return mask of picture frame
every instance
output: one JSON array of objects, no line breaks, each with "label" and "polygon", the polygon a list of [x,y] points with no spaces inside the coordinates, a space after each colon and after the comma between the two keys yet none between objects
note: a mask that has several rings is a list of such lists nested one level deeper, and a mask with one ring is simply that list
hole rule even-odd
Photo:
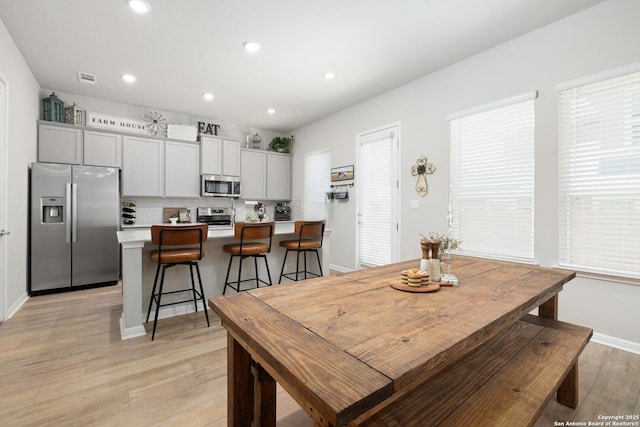
[{"label": "picture frame", "polygon": [[332,182],[348,180],[354,180],[354,165],[347,165],[349,166],[344,166],[331,169],[331,180]]}]

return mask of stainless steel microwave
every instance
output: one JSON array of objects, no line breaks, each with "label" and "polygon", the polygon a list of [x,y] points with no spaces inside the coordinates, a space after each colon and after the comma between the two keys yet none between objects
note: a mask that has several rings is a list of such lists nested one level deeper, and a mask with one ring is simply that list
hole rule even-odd
[{"label": "stainless steel microwave", "polygon": [[240,197],[240,178],[236,176],[208,175],[202,175],[202,180],[201,195],[204,196],[233,197]]}]

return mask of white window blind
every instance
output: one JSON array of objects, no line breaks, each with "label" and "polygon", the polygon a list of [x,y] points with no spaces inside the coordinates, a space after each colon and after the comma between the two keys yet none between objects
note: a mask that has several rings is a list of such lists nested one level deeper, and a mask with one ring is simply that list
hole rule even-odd
[{"label": "white window blind", "polygon": [[615,77],[602,78],[598,81],[561,87],[559,93],[559,263],[578,270],[632,277],[640,277],[640,72],[636,66],[636,71],[620,75],[614,70]]},{"label": "white window blind", "polygon": [[463,241],[461,248],[465,254],[527,262],[534,262],[534,105],[536,93],[534,92],[498,103],[450,116],[451,146],[451,236]]},{"label": "white window blind", "polygon": [[330,174],[331,152],[328,150],[323,150],[310,153],[305,156],[304,165],[304,186],[305,190],[304,194],[303,213],[304,220],[327,220],[327,212],[325,206],[326,194],[330,189]]}]

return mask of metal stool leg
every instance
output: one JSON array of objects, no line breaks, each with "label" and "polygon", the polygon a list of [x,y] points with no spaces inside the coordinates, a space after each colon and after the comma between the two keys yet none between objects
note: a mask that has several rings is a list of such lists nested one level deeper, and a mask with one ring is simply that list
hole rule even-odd
[{"label": "metal stool leg", "polygon": [[278,283],[282,283],[281,282],[283,276],[286,263],[286,260],[288,255],[289,249],[286,249],[285,256],[283,260],[282,268],[281,271],[280,276],[278,282]]},{"label": "metal stool leg", "polygon": [[157,323],[160,308],[161,302],[161,297],[163,289],[164,279],[167,266],[168,265],[164,265],[162,270],[162,274],[159,288],[159,292],[157,296],[158,298],[156,302],[156,310],[152,335],[152,341],[154,340]]},{"label": "metal stool leg", "polygon": [[257,256],[253,256],[254,261],[255,271],[256,288],[259,288],[260,284],[259,279],[258,267],[257,260]]},{"label": "metal stool leg", "polygon": [[158,264],[155,276],[154,283],[153,287],[149,304],[147,316],[145,324],[146,323],[148,323],[149,319],[155,292],[159,273],[161,266],[160,262]]},{"label": "metal stool leg", "polygon": [[270,274],[270,272],[268,264],[266,255],[263,255],[267,272],[269,281],[269,286],[273,286]]},{"label": "metal stool leg", "polygon": [[322,269],[321,261],[319,255],[317,248],[315,251],[318,262],[318,264],[321,277],[322,276],[324,275]]},{"label": "metal stool leg", "polygon": [[193,263],[189,263],[190,276],[191,280],[192,288],[192,292],[195,312],[197,313],[197,300],[195,284],[193,273]]},{"label": "metal stool leg", "polygon": [[299,250],[295,252],[297,252],[296,259],[297,257],[296,264],[296,277],[295,281],[298,281],[299,268],[299,264],[300,250]]},{"label": "metal stool leg", "polygon": [[223,291],[223,295],[225,295],[227,287],[229,286],[229,276],[232,263],[234,255],[230,255],[230,257],[227,271],[225,281],[225,285]]},{"label": "metal stool leg", "polygon": [[210,326],[209,315],[208,317],[208,312],[204,296],[203,286],[199,269],[199,264],[196,262],[195,264],[198,281],[200,286],[201,298],[203,303],[203,307],[205,314],[205,315],[207,322],[208,327]]},{"label": "metal stool leg", "polygon": [[239,257],[239,265],[237,283],[236,292],[240,292],[241,275],[242,269],[242,264],[243,260],[247,257],[245,257],[241,255]]}]

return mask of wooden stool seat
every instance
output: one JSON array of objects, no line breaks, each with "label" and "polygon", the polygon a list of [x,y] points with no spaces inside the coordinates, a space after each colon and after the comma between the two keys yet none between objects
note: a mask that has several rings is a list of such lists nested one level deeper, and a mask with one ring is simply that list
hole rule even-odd
[{"label": "wooden stool seat", "polygon": [[256,255],[266,253],[270,251],[269,245],[262,243],[244,243],[243,247],[239,244],[228,244],[223,246],[223,251],[236,256],[243,255],[249,256],[252,255]]},{"label": "wooden stool seat", "polygon": [[[223,292],[224,296],[228,287],[240,293],[241,289],[241,283],[255,281],[257,288],[262,283],[271,287],[272,283],[268,263],[266,258],[266,254],[270,253],[273,235],[275,230],[275,222],[269,222],[251,223],[241,222],[237,222],[234,226],[234,237],[239,240],[239,243],[228,244],[223,246],[223,251],[231,255],[230,256]],[[255,278],[242,279],[242,261],[250,256],[254,259],[255,273]],[[268,277],[268,282],[259,278],[257,258],[261,258],[264,260]],[[229,281],[229,275],[234,257],[239,257],[238,275],[236,280]]]},{"label": "wooden stool seat", "polygon": [[171,249],[162,252],[161,257],[159,251],[155,250],[150,253],[150,259],[152,262],[165,264],[174,263],[182,263],[194,261],[198,261],[204,257],[204,250],[201,254],[198,249]]},{"label": "wooden stool seat", "polygon": [[295,240],[281,241],[278,245],[282,247],[291,250],[313,250],[321,248],[321,241],[308,239],[303,239],[299,241]]},{"label": "wooden stool seat", "polygon": [[[157,267],[146,320],[148,322],[154,301],[156,306],[152,336],[152,341],[154,340],[159,312],[161,307],[189,302],[193,302],[195,311],[198,311],[197,305],[198,301],[202,302],[207,324],[210,325],[198,261],[204,257],[203,242],[207,240],[208,230],[208,224],[190,224],[186,225],[152,225],[151,230],[152,242],[159,248],[150,252],[150,260],[158,264]],[[167,292],[163,292],[164,281],[166,269],[177,265],[188,265],[190,270],[191,287]],[[163,295],[183,293],[188,291],[191,297],[163,304],[161,300]],[[193,272],[194,265],[196,270],[199,284],[199,291],[196,289]],[[162,274],[157,294],[158,278],[162,266]]]},{"label": "wooden stool seat", "polygon": [[[280,284],[283,277],[291,280],[298,281],[300,274],[304,274],[304,279],[307,279],[309,275],[318,277],[323,275],[321,262],[318,251],[322,246],[325,224],[324,220],[318,221],[295,221],[294,232],[297,237],[295,240],[286,240],[279,243],[280,246],[286,249],[279,280]],[[297,252],[296,267],[296,271],[287,273],[284,272],[286,261],[289,251],[293,251]],[[319,274],[309,271],[307,267],[307,261],[306,256],[307,252],[315,252],[316,257],[318,262]],[[300,271],[300,256],[301,252],[304,256],[304,270]]]}]

